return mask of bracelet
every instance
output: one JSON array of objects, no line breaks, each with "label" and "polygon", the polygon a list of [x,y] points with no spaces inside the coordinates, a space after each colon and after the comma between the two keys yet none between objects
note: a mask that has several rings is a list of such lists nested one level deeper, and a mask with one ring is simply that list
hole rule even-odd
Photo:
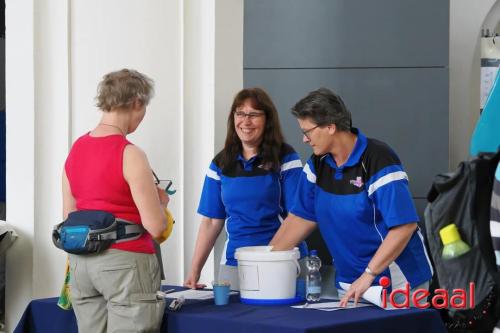
[{"label": "bracelet", "polygon": [[375,273],[367,266],[364,271],[366,273],[372,276],[372,277],[376,277],[378,275]]}]

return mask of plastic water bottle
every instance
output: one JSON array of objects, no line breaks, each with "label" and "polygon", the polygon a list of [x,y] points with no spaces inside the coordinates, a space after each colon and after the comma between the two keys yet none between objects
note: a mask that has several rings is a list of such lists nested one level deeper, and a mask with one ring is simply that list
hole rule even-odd
[{"label": "plastic water bottle", "polygon": [[470,246],[462,240],[455,224],[449,224],[440,230],[439,233],[442,241],[444,245],[442,255],[443,260],[459,257],[470,250]]},{"label": "plastic water bottle", "polygon": [[306,298],[308,302],[316,302],[320,300],[321,288],[321,275],[320,273],[321,261],[317,254],[317,250],[311,250],[309,255],[306,261],[307,270],[306,281]]}]

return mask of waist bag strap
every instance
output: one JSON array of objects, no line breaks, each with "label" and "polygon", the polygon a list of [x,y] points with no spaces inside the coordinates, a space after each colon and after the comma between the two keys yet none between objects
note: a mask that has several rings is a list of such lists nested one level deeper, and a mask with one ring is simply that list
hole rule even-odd
[{"label": "waist bag strap", "polygon": [[115,231],[111,226],[109,231],[103,230],[94,230],[89,232],[89,240],[114,240],[114,243],[118,243],[133,240],[140,238],[142,234],[146,231],[143,226],[123,219],[116,218],[117,225]]}]

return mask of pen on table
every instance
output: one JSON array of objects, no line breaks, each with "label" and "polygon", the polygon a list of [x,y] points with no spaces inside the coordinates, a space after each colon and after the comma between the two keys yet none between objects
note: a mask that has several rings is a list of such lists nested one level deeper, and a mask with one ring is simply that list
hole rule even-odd
[{"label": "pen on table", "polygon": [[163,291],[159,290],[156,293],[157,300],[158,299],[163,299],[167,298],[167,294],[171,292],[175,291],[175,289],[171,289]]}]

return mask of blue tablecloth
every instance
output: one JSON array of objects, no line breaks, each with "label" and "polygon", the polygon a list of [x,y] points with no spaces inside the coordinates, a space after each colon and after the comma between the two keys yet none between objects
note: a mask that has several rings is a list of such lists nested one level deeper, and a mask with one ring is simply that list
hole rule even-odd
[{"label": "blue tablecloth", "polygon": [[[294,333],[305,332],[378,332],[382,333],[393,332],[415,333],[426,332],[446,332],[438,311],[413,309],[387,311],[374,307],[365,307],[349,310],[342,310],[330,312],[302,309],[295,309],[288,306],[256,306],[241,304],[237,296],[232,296],[230,305],[224,306],[214,306],[212,300],[202,301],[188,301],[179,312],[166,311],[163,322],[161,331],[170,333],[181,332],[261,332],[265,333],[286,332]],[[57,306],[57,298],[33,300],[27,308],[14,332],[19,333],[47,332],[54,333],[77,333],[76,320],[73,311],[64,311]]]}]

